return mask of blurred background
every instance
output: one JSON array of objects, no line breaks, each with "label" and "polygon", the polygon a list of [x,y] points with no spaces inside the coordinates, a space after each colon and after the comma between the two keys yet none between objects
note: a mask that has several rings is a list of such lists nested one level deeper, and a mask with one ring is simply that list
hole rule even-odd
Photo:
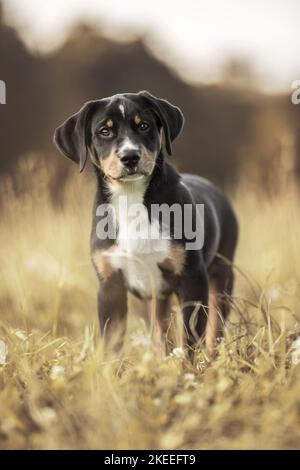
[{"label": "blurred background", "polygon": [[0,5],[0,79],[7,83],[7,104],[0,106],[0,131],[1,147],[0,170],[1,180],[9,175],[16,191],[22,194],[28,184],[16,169],[27,160],[35,162],[31,170],[32,176],[39,166],[48,167],[48,182],[53,204],[58,203],[68,179],[77,170],[60,156],[52,144],[53,129],[73,112],[77,111],[86,100],[104,97],[120,92],[134,92],[145,89],[180,106],[186,118],[185,130],[175,146],[174,161],[179,169],[203,174],[229,190],[234,187],[242,171],[258,181],[258,188],[264,192],[276,191],[278,171],[298,176],[300,163],[300,106],[292,106],[290,98],[292,81],[300,77],[300,38],[298,20],[300,16],[300,5],[297,0],[213,1],[157,2],[82,0],[53,1],[47,4],[32,0],[1,0]]},{"label": "blurred background", "polygon": [[[87,316],[95,322],[95,297],[97,282],[89,260],[89,235],[94,182],[91,166],[81,176],[76,165],[60,155],[52,142],[54,129],[88,100],[123,92],[146,90],[181,107],[186,119],[185,129],[174,145],[173,163],[181,170],[200,174],[211,179],[225,190],[232,199],[240,222],[240,236],[237,265],[251,274],[261,288],[270,289],[272,301],[283,299],[291,308],[298,308],[300,265],[298,261],[298,242],[300,234],[299,194],[300,160],[300,107],[291,103],[292,82],[300,78],[300,36],[299,31],[300,3],[295,0],[256,0],[240,2],[236,0],[186,1],[146,2],[113,0],[54,0],[48,3],[31,0],[0,0],[0,79],[6,82],[6,105],[0,105],[0,206],[1,217],[0,244],[0,263],[6,275],[0,290],[1,319],[33,325],[73,330],[86,324]],[[253,299],[253,289],[238,275],[237,294]]]}]

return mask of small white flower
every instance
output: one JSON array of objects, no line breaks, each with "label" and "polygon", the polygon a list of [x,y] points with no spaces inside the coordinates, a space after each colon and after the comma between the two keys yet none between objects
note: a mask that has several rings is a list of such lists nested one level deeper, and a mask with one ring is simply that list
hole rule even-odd
[{"label": "small white flower", "polygon": [[179,347],[173,349],[170,355],[177,358],[182,359],[184,358],[184,352],[183,348]]},{"label": "small white flower", "polygon": [[151,343],[151,338],[145,334],[142,330],[138,330],[138,331],[132,333],[131,335],[131,339],[132,345],[136,347],[141,346],[146,348],[150,347]]},{"label": "small white flower", "polygon": [[160,406],[162,402],[160,398],[156,398],[153,400],[153,404],[158,407]]},{"label": "small white flower", "polygon": [[269,300],[274,301],[278,300],[281,296],[281,291],[280,286],[276,285],[270,287],[267,292],[267,297],[268,295]]},{"label": "small white flower", "polygon": [[14,331],[15,336],[24,341],[25,341],[29,338],[27,336],[23,331],[19,330],[15,330],[15,333]]},{"label": "small white flower", "polygon": [[185,373],[183,377],[185,381],[185,382],[184,386],[186,390],[187,389],[193,387],[191,388],[195,388],[197,387],[197,383],[195,379],[197,377],[192,373]]},{"label": "small white flower", "polygon": [[184,374],[184,379],[187,381],[194,381],[195,379],[195,375],[192,373],[188,373]]},{"label": "small white flower", "polygon": [[300,337],[299,337],[295,340],[294,340],[291,346],[291,351],[292,349],[291,356],[292,363],[296,365],[300,363]]},{"label": "small white flower", "polygon": [[41,422],[42,420],[43,424],[49,425],[56,421],[57,417],[56,411],[53,408],[49,407],[44,407],[39,411]]},{"label": "small white flower", "polygon": [[300,337],[299,337],[295,340],[294,340],[291,346],[291,349],[299,349],[300,347]]},{"label": "small white flower", "polygon": [[64,376],[65,372],[65,368],[61,366],[57,365],[53,366],[50,373],[50,377],[53,379],[60,378],[60,377]]},{"label": "small white flower", "polygon": [[4,365],[6,361],[7,350],[6,345],[4,342],[5,341],[0,340],[0,365]]}]

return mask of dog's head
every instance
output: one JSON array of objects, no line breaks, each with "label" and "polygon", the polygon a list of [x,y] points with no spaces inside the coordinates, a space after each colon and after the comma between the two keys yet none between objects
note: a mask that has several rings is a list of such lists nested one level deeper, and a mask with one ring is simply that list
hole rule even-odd
[{"label": "dog's head", "polygon": [[55,132],[54,140],[60,151],[69,158],[79,164],[81,172],[83,170],[89,153],[93,162],[109,179],[122,181],[151,175],[155,166],[157,157],[164,146],[170,156],[172,152],[171,147],[172,141],[180,134],[184,120],[181,110],[165,100],[156,98],[147,92],[141,92],[136,94],[132,93],[115,95],[109,98],[87,102],[80,110],[65,121]]}]

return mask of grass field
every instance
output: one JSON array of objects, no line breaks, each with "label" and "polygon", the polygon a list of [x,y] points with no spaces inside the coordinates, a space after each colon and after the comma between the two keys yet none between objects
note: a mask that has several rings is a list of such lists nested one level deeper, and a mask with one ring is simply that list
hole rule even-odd
[{"label": "grass field", "polygon": [[[93,187],[87,190],[86,175],[80,178],[74,170],[74,182],[68,186],[64,207],[53,209],[49,200],[46,175],[38,173],[34,181],[45,181],[31,186],[25,194],[16,196],[8,180],[3,183],[1,193],[2,206],[0,240],[1,283],[0,294],[0,448],[5,449],[134,449],[225,449],[300,448],[300,361],[300,346],[295,341],[300,334],[299,290],[300,270],[300,215],[299,194],[292,180],[267,198],[245,179],[232,196],[239,219],[241,230],[236,263],[236,286],[224,341],[218,347],[218,357],[210,362],[203,353],[199,352],[193,365],[183,358],[180,349],[164,359],[152,344],[145,322],[143,304],[130,298],[130,318],[126,344],[121,357],[103,355],[102,344],[97,335],[96,296],[97,282],[89,260],[89,236]],[[25,179],[32,170],[26,167],[20,169]]]}]

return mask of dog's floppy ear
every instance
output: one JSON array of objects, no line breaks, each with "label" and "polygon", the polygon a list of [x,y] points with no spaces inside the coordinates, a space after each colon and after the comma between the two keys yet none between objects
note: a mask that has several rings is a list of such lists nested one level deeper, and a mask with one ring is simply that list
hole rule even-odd
[{"label": "dog's floppy ear", "polygon": [[54,141],[59,150],[66,156],[75,162],[79,165],[80,172],[82,172],[86,163],[88,152],[88,139],[87,130],[88,120],[91,112],[100,100],[88,101],[78,112],[70,117],[60,126],[55,130],[54,137]]},{"label": "dog's floppy ear", "polygon": [[184,123],[184,117],[180,109],[170,103],[166,100],[157,98],[146,91],[142,91],[137,94],[142,96],[150,103],[153,110],[158,117],[160,121],[164,131],[165,137],[165,141],[166,149],[169,155],[172,155],[172,149],[171,144],[180,133],[183,127]]}]

